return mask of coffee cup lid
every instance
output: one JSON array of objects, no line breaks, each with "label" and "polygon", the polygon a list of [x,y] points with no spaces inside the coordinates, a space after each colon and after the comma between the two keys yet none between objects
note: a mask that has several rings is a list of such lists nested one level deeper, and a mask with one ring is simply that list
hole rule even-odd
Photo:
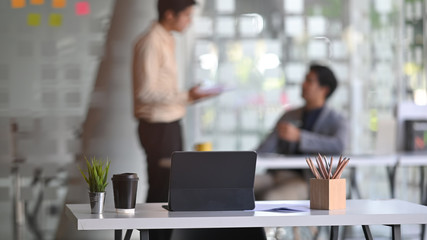
[{"label": "coffee cup lid", "polygon": [[139,180],[139,179],[136,173],[123,173],[121,174],[114,174],[112,178],[112,180]]}]

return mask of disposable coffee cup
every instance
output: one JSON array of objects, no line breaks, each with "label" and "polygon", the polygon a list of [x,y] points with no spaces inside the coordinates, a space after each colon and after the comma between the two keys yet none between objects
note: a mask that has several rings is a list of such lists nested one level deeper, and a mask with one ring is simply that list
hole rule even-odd
[{"label": "disposable coffee cup", "polygon": [[124,173],[118,174],[113,175],[112,180],[113,185],[114,201],[115,207],[117,213],[134,213],[135,211],[136,200],[138,181],[139,179],[136,173]]}]

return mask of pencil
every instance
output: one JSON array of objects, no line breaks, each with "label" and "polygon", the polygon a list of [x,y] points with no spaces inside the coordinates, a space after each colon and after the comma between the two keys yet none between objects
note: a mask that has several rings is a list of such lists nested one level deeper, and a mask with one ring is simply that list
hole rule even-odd
[{"label": "pencil", "polygon": [[319,160],[321,169],[324,176],[324,179],[329,179],[328,175],[327,177],[327,172],[325,166],[324,166],[322,158],[320,154],[319,153],[319,158],[318,158]]},{"label": "pencil", "polygon": [[311,159],[310,158],[306,158],[306,161],[310,168],[313,174],[316,178],[317,179],[319,179],[320,178],[318,174],[317,175],[316,170],[313,164]]},{"label": "pencil", "polygon": [[320,162],[319,164],[319,160],[320,159],[316,158],[315,157],[317,165],[319,169],[321,175],[321,179],[325,179],[325,176],[322,168]]},{"label": "pencil", "polygon": [[339,178],[340,178],[342,174],[344,169],[350,160],[349,157],[343,166],[338,176],[336,177]]},{"label": "pencil", "polygon": [[320,173],[318,171],[311,159],[310,158],[310,162],[314,170],[315,174],[317,178],[317,179],[321,179]]},{"label": "pencil", "polygon": [[339,162],[339,163],[335,172],[336,173],[334,173],[332,178],[334,179],[337,178],[337,174],[338,175],[340,171],[343,166],[343,164],[346,160],[346,158],[344,158],[344,160],[343,158],[341,162]]}]

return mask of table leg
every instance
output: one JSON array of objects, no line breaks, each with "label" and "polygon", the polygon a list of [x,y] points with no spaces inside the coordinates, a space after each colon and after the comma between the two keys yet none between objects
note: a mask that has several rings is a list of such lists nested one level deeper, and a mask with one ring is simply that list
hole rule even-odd
[{"label": "table leg", "polygon": [[13,233],[14,239],[18,240],[23,239],[23,233],[25,222],[25,205],[24,200],[21,200],[21,181],[19,171],[19,167],[17,166],[12,168],[13,176],[13,184],[14,188],[13,197],[13,227],[14,231]]},{"label": "table leg", "polygon": [[330,240],[336,240],[338,239],[339,227],[340,226],[331,226],[330,235]]},{"label": "table leg", "polygon": [[425,179],[424,170],[424,166],[420,166],[420,198],[421,204],[425,204],[425,188],[424,183]]},{"label": "table leg", "polygon": [[130,240],[130,239],[132,235],[133,230],[132,229],[128,229],[126,232],[124,240]]},{"label": "table leg", "polygon": [[389,180],[390,188],[391,198],[394,198],[395,196],[395,177],[397,169],[397,164],[396,164],[392,167],[387,167],[387,173]]},{"label": "table leg", "polygon": [[401,226],[399,225],[390,225],[391,228],[392,226],[392,239],[395,240],[401,240]]},{"label": "table leg", "polygon": [[421,233],[420,240],[422,240],[426,239],[427,235],[426,237],[426,224],[422,224],[421,227]]},{"label": "table leg", "polygon": [[[114,239],[117,240],[122,240],[122,231],[121,229],[119,230],[115,230],[115,235]],[[124,240],[130,240],[130,239],[132,235],[133,230],[132,229],[128,229],[125,234]]]},{"label": "table leg", "polygon": [[145,229],[139,229],[140,233],[140,240],[149,240],[149,230]]},{"label": "table leg", "polygon": [[373,240],[372,235],[370,230],[369,225],[362,225],[362,227],[364,234],[366,240]]},{"label": "table leg", "polygon": [[[426,189],[427,185],[425,185],[425,170],[424,166],[420,166],[420,190],[421,204],[426,205],[427,205],[427,196]],[[420,240],[424,240],[426,236],[426,224],[422,224],[421,227]]]},{"label": "table leg", "polygon": [[117,240],[121,240],[122,238],[122,230],[115,230],[115,232],[114,239]]}]

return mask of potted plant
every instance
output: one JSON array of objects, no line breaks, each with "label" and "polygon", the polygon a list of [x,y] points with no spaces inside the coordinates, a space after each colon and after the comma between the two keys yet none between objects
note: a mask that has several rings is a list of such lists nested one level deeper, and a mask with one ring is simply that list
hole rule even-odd
[{"label": "potted plant", "polygon": [[82,175],[89,186],[89,194],[91,209],[91,213],[102,213],[104,208],[105,200],[105,189],[108,184],[107,182],[107,178],[110,162],[108,159],[105,161],[101,159],[97,159],[96,157],[92,157],[90,161],[85,157],[87,168],[87,175],[80,169],[79,169]]}]

